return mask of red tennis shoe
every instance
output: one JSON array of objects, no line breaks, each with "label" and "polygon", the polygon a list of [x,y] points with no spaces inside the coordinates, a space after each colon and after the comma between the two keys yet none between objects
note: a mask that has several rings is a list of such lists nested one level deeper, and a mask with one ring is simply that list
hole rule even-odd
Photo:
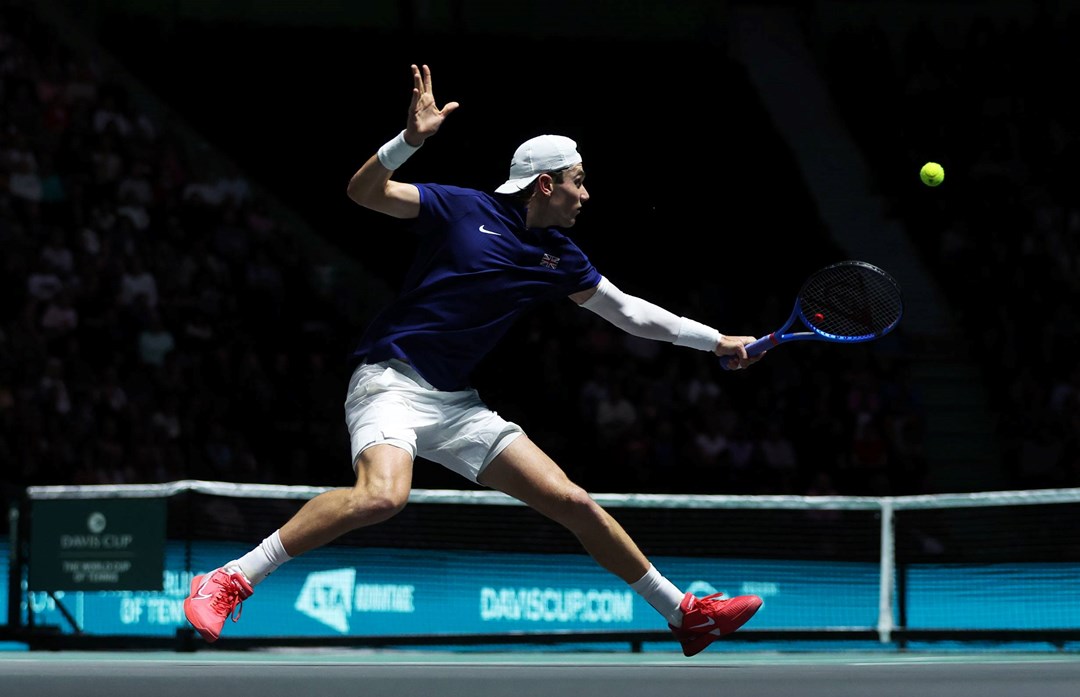
[{"label": "red tennis shoe", "polygon": [[229,571],[221,567],[206,574],[195,576],[191,584],[191,592],[184,602],[184,611],[188,620],[206,641],[213,642],[218,639],[226,619],[232,615],[233,623],[239,620],[241,609],[241,603],[253,594],[253,588],[239,570]]},{"label": "red tennis shoe", "polygon": [[762,599],[755,595],[738,596],[730,599],[722,599],[720,592],[699,599],[687,592],[679,606],[683,613],[682,627],[669,626],[676,638],[681,644],[684,655],[688,657],[696,655],[721,636],[735,632],[753,617],[762,604]]}]

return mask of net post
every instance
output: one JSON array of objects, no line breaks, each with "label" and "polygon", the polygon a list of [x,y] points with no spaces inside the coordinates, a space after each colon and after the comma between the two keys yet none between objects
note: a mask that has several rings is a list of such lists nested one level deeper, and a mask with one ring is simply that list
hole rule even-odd
[{"label": "net post", "polygon": [[881,510],[880,550],[879,607],[879,612],[877,628],[880,643],[889,643],[894,626],[894,602],[895,558],[894,515],[893,499],[887,497],[880,499]]}]

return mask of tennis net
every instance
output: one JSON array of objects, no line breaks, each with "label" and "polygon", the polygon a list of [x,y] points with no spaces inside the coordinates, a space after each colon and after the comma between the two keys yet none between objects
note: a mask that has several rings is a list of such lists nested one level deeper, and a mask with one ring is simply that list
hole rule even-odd
[{"label": "tennis net", "polygon": [[[1080,535],[1072,523],[1080,512],[1080,489],[1045,490],[893,497],[595,494],[668,578],[691,593],[760,594],[766,603],[753,621],[724,645],[825,640],[911,647],[912,642],[987,641],[1065,647],[1080,638]],[[481,490],[414,490],[405,511],[383,524],[355,531],[278,569],[246,604],[242,622],[227,626],[219,645],[398,645],[610,642],[675,650],[661,618],[624,584],[594,564],[569,532],[503,494]],[[21,604],[15,621],[37,641],[51,644],[132,639],[132,645],[186,641],[191,636],[181,609],[193,577],[247,552],[324,488],[188,480],[154,485],[30,487],[19,518],[20,551],[11,563],[11,594]]]}]

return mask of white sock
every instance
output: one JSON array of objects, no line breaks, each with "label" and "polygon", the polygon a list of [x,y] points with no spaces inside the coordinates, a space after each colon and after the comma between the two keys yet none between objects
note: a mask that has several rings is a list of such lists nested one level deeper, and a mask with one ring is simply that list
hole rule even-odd
[{"label": "white sock", "polygon": [[657,570],[654,566],[650,565],[649,569],[643,577],[629,586],[633,589],[666,619],[670,625],[677,627],[681,626],[683,613],[678,609],[685,594]]},{"label": "white sock", "polygon": [[251,551],[239,559],[227,564],[226,568],[238,568],[253,586],[261,582],[280,566],[292,558],[286,552],[281,542],[279,532],[275,531]]}]

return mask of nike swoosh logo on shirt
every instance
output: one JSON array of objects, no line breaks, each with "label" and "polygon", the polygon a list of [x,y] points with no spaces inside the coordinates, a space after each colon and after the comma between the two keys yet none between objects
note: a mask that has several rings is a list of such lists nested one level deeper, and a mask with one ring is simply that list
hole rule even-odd
[{"label": "nike swoosh logo on shirt", "polygon": [[497,236],[501,236],[501,233],[492,231],[486,229],[482,223],[479,227],[479,231],[485,234],[493,235]]}]

